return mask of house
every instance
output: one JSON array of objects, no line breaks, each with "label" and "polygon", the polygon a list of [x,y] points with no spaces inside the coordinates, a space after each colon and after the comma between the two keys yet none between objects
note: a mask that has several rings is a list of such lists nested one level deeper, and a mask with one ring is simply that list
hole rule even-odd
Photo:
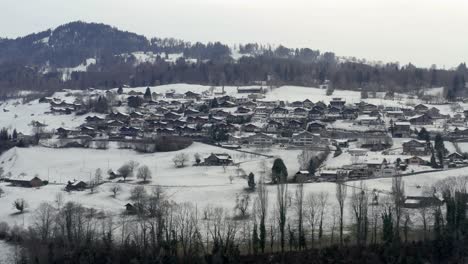
[{"label": "house", "polygon": [[313,175],[310,174],[309,171],[305,170],[299,170],[294,176],[294,182],[299,183],[307,182],[307,181],[311,180]]},{"label": "house", "polygon": [[384,122],[379,116],[361,115],[357,117],[355,121],[355,124],[366,126],[372,126],[383,125],[384,123]]},{"label": "house", "polygon": [[211,155],[204,159],[204,165],[209,166],[218,166],[231,165],[233,162],[231,156],[225,153],[216,154],[212,153]]},{"label": "house", "polygon": [[365,112],[371,112],[377,110],[378,110],[378,106],[373,104],[370,104],[365,102],[361,102],[357,105],[359,109],[359,110],[364,113]]},{"label": "house", "polygon": [[136,137],[140,131],[140,129],[133,127],[121,127],[120,130],[120,135],[125,137],[126,136],[132,137]]},{"label": "house", "polygon": [[275,114],[282,114],[284,115],[289,114],[289,110],[283,107],[277,107],[273,109],[272,113]]},{"label": "house", "polygon": [[307,131],[312,132],[319,132],[325,129],[325,124],[321,122],[318,121],[314,121],[307,124]]},{"label": "house", "polygon": [[246,140],[249,145],[262,146],[270,146],[274,144],[275,140],[273,136],[262,133],[258,133],[256,134],[251,136],[247,138],[246,139]]},{"label": "house", "polygon": [[464,128],[460,128],[456,127],[453,132],[450,133],[450,137],[455,139],[468,138],[468,129]]},{"label": "house", "polygon": [[354,165],[349,165],[343,166],[343,169],[346,169],[347,173],[349,178],[357,179],[358,178],[368,178],[373,176],[375,171],[375,170],[367,166],[365,165],[367,164],[352,164]]},{"label": "house", "polygon": [[242,131],[249,132],[259,132],[263,129],[262,128],[254,124],[250,124],[252,123],[244,125],[242,129],[244,130]]},{"label": "house", "polygon": [[414,107],[415,112],[422,115],[422,114],[426,113],[429,109],[430,108],[422,104],[419,104]]},{"label": "house", "polygon": [[85,120],[87,124],[87,125],[94,126],[100,125],[104,123],[105,121],[105,119],[98,116],[87,116]]},{"label": "house", "polygon": [[304,117],[308,116],[308,110],[304,108],[300,107],[298,107],[293,110],[294,115],[304,116]]},{"label": "house", "polygon": [[418,165],[416,166],[426,165],[427,163],[427,161],[417,156],[412,156],[412,157],[404,159],[404,162],[408,165]]},{"label": "house", "polygon": [[393,126],[393,136],[398,138],[409,137],[411,134],[411,129],[410,127],[411,123],[409,122],[395,122]]},{"label": "house", "polygon": [[353,149],[349,149],[348,152],[351,156],[363,156],[367,155],[368,150],[367,149],[359,148],[351,148]]},{"label": "house", "polygon": [[10,179],[7,179],[6,182],[9,182],[11,185],[21,187],[31,188],[35,188],[40,187],[48,183],[43,181],[38,177],[36,176],[29,180]]},{"label": "house", "polygon": [[294,108],[300,108],[304,107],[304,103],[301,101],[295,101],[291,103],[290,106]]},{"label": "house", "polygon": [[452,162],[458,161],[462,161],[464,160],[464,156],[461,154],[457,152],[454,152],[450,154],[445,157],[450,160]]},{"label": "house", "polygon": [[292,145],[301,146],[319,146],[320,144],[320,136],[317,135],[307,131],[302,131],[302,132],[295,134],[291,137],[291,141],[290,141]]},{"label": "house", "polygon": [[303,102],[303,107],[310,109],[311,108],[314,106],[314,103],[308,99],[305,99]]},{"label": "house", "polygon": [[437,119],[445,117],[445,116],[440,114],[440,110],[437,108],[433,107],[429,109],[426,113],[433,119]]},{"label": "house", "polygon": [[293,120],[288,121],[286,125],[285,125],[288,129],[295,130],[299,130],[303,128],[303,122],[293,119]]},{"label": "house", "polygon": [[282,124],[279,122],[272,120],[270,120],[265,126],[264,128],[265,132],[270,133],[278,133],[281,128],[282,128]]},{"label": "house", "polygon": [[265,90],[261,87],[238,87],[237,90],[238,93],[263,93],[264,91]]},{"label": "house", "polygon": [[348,171],[340,169],[341,170],[323,170],[319,172],[319,181],[335,181],[338,179],[346,179],[348,176]]},{"label": "house", "polygon": [[387,118],[397,119],[401,119],[405,117],[404,113],[402,112],[404,111],[387,111],[386,114]]},{"label": "house", "polygon": [[323,115],[324,114],[324,110],[314,109],[313,109],[308,112],[308,118],[312,120],[316,120],[320,119]]},{"label": "house", "polygon": [[423,115],[419,115],[409,118],[409,121],[411,125],[432,125],[433,123],[433,118],[431,117],[427,114],[421,114]]},{"label": "house", "polygon": [[132,203],[128,203],[125,205],[125,209],[126,213],[131,215],[136,214],[139,212],[142,212],[144,209],[143,205],[140,203],[130,204]]},{"label": "house", "polygon": [[352,108],[344,107],[346,108],[342,109],[341,114],[343,119],[352,119],[350,120],[357,118],[358,114],[356,109]]},{"label": "house", "polygon": [[330,106],[333,107],[340,109],[343,108],[346,102],[345,100],[342,100],[342,98],[332,98],[332,100],[330,102]]},{"label": "house", "polygon": [[392,138],[386,133],[378,132],[363,132],[360,137],[358,141],[361,148],[368,148],[372,150],[373,151],[379,151],[392,146],[393,144]]},{"label": "house", "polygon": [[135,214],[137,211],[135,206],[130,203],[127,203],[125,206],[126,212],[129,214]]},{"label": "house", "polygon": [[405,199],[403,206],[405,208],[415,209],[436,206],[440,206],[444,203],[440,199],[434,196],[407,196]]},{"label": "house", "polygon": [[337,147],[344,148],[348,148],[349,146],[349,140],[347,139],[336,139],[332,141],[334,142],[334,143]]},{"label": "house", "polygon": [[241,113],[245,114],[246,113],[250,113],[251,111],[252,110],[244,106],[239,106],[235,112],[237,113]]},{"label": "house", "polygon": [[72,182],[70,181],[69,180],[67,186],[65,187],[67,191],[79,191],[83,190],[87,188],[87,183],[86,183],[83,181],[78,181],[76,180]]},{"label": "house", "polygon": [[184,94],[186,99],[199,100],[200,100],[201,96],[200,94],[190,91],[189,91]]},{"label": "house", "polygon": [[425,141],[417,140],[414,139],[407,141],[402,144],[403,148],[403,152],[404,154],[415,155],[427,155],[431,154],[430,144]]}]

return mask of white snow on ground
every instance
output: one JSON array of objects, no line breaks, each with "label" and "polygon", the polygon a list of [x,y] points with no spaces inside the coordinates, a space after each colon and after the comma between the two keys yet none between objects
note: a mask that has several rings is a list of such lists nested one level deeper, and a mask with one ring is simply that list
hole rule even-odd
[{"label": "white snow on ground", "polygon": [[[38,121],[48,125],[47,130],[51,129],[55,129],[62,126],[71,127],[78,126],[83,123],[86,116],[82,116],[53,114],[47,114],[50,110],[50,105],[46,103],[40,103],[36,100],[26,104],[21,104],[19,100],[10,100],[0,105],[0,109],[7,109],[8,113],[1,110],[0,117],[0,126],[15,129],[26,134],[31,134],[32,128],[30,125],[31,121]],[[62,99],[70,103],[74,102],[74,97],[65,97],[66,93],[63,92],[54,94],[54,97]]]},{"label": "white snow on ground", "polygon": [[4,241],[0,240],[0,264],[11,264],[15,263],[15,246],[12,245],[7,243]]},{"label": "white snow on ground", "polygon": [[444,93],[444,87],[438,87],[436,88],[428,88],[424,90],[424,93],[425,95],[438,96],[442,97]]},{"label": "white snow on ground", "polygon": [[87,58],[86,61],[81,64],[74,67],[68,68],[58,68],[57,71],[62,72],[62,80],[65,81],[70,80],[72,72],[83,72],[87,71],[88,67],[91,65],[96,64],[96,59],[94,58]]}]

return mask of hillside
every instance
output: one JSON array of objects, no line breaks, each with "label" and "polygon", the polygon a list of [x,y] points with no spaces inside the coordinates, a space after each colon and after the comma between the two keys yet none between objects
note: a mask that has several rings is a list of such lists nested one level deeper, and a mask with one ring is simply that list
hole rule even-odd
[{"label": "hillside", "polygon": [[267,82],[269,86],[292,85],[317,87],[328,79],[334,88],[373,92],[404,92],[420,95],[422,89],[433,87],[445,87],[444,94],[450,101],[465,96],[465,82],[468,78],[468,70],[465,64],[461,64],[456,70],[418,68],[411,64],[401,66],[396,63],[379,64],[369,63],[364,59],[352,59],[341,57],[331,52],[324,52],[308,48],[292,48],[251,43],[230,47],[220,42],[206,43],[192,43],[177,39],[156,37],[149,39],[136,33],[126,32],[104,24],[74,22],[54,28],[15,39],[0,39],[0,97],[12,96],[20,90],[32,90],[53,92],[64,88],[75,89],[86,89],[90,87],[106,89],[127,85],[131,87],[178,83],[182,82],[186,83],[210,85],[251,85],[262,81]]},{"label": "hillside", "polygon": [[15,61],[15,62],[27,65],[37,65],[41,66],[47,64],[51,67],[72,67],[82,63],[86,59],[98,56],[105,53],[116,54],[143,50],[147,50],[149,46],[149,41],[143,36],[128,32],[122,31],[107,25],[102,24],[78,22],[74,22],[57,27],[52,30],[48,30],[15,39],[8,39],[0,42],[0,63]]}]

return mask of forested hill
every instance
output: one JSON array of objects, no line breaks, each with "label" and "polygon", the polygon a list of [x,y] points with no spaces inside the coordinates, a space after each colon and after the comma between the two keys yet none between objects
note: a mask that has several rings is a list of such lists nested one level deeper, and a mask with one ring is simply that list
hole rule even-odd
[{"label": "forested hill", "polygon": [[274,85],[290,84],[295,85],[315,86],[329,79],[336,89],[361,89],[369,91],[391,91],[418,92],[421,88],[447,86],[446,95],[450,100],[465,94],[465,80],[468,80],[468,71],[465,64],[461,64],[457,69],[450,70],[438,69],[434,67],[430,69],[418,68],[410,64],[402,66],[394,63],[382,64],[374,64],[361,60],[343,59],[330,52],[322,52],[308,48],[292,49],[282,46],[274,47],[255,43],[240,45],[233,49],[221,43],[192,43],[171,38],[148,38],[134,33],[122,31],[108,25],[82,22],[73,22],[53,29],[14,39],[0,39],[0,97],[18,90],[47,90],[51,91],[63,88],[81,89],[90,87],[101,88],[110,88],[124,85],[143,86],[181,82],[214,85],[247,85],[259,81],[268,80]]}]

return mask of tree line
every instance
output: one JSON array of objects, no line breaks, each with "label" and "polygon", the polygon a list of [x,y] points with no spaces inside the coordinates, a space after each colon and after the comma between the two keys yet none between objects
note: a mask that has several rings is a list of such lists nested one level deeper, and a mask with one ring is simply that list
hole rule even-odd
[{"label": "tree line", "polygon": [[[340,181],[335,183],[335,198],[326,192],[307,192],[304,184],[299,184],[291,191],[291,185],[285,182],[287,171],[281,160],[276,160],[270,173],[278,181],[271,185],[263,180],[253,183],[253,175],[249,177],[245,194],[237,196],[233,210],[221,207],[209,206],[201,208],[191,203],[175,203],[161,187],[146,188],[140,185],[130,189],[131,210],[121,215],[85,207],[75,202],[65,202],[62,194],[58,194],[53,202],[44,202],[33,212],[31,225],[26,229],[0,222],[0,237],[21,244],[23,249],[17,260],[22,263],[251,263],[303,263],[307,261],[314,263],[459,263],[466,258],[468,224],[466,216],[467,191],[468,177],[450,177],[439,181],[422,192],[428,197],[440,195],[444,203],[437,203],[410,210],[404,207],[405,196],[405,185],[402,177],[395,176],[392,180],[391,192],[386,195],[367,188],[365,183],[350,185]],[[114,198],[122,191],[115,183],[110,190]],[[149,178],[143,165],[138,171],[141,179]]]}]

